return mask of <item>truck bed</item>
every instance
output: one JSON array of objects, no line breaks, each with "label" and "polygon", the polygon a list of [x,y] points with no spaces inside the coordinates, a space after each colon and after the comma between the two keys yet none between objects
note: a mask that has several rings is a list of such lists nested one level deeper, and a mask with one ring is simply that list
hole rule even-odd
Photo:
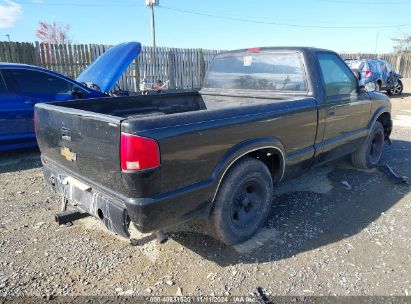
[{"label": "truck bed", "polygon": [[[231,96],[227,94],[218,94],[198,92],[183,93],[104,98],[84,100],[77,100],[61,103],[36,105],[36,133],[43,160],[55,164],[72,175],[85,180],[89,185],[94,184],[126,197],[143,197],[169,191],[178,186],[184,187],[196,182],[200,182],[210,177],[218,159],[234,145],[255,138],[270,138],[275,131],[290,154],[315,143],[317,112],[315,98],[304,96],[274,95],[269,98],[261,98],[250,96]],[[161,153],[161,168],[150,173],[123,173],[120,166],[120,138],[122,132],[154,139],[158,142]],[[191,171],[189,175],[181,174],[184,179],[172,178],[159,182],[153,183],[154,179],[162,179],[176,172],[189,170],[192,162],[196,162],[197,170]],[[296,123],[306,128],[305,136],[301,139],[298,130],[290,132],[287,127]],[[73,161],[67,159],[67,153],[75,153],[77,158]],[[275,118],[286,115],[287,119],[281,122]],[[312,155],[313,147],[305,152]]]},{"label": "truck bed", "polygon": [[[208,93],[194,91],[190,92],[152,95],[144,95],[120,97],[111,97],[69,101],[64,103],[58,103],[52,104],[58,107],[63,107],[67,109],[74,109],[126,119],[140,118],[152,116],[173,114],[191,112],[202,110],[212,110],[242,106],[263,104],[267,102],[266,98],[261,98],[253,96],[237,96]],[[280,94],[277,96],[273,96],[271,100],[283,101],[289,99],[289,96]],[[293,96],[293,100],[299,97]],[[241,102],[238,98],[241,97]]]},{"label": "truck bed", "polygon": [[[65,108],[69,108],[118,117],[126,119],[158,115],[163,115],[188,112],[205,109],[205,106],[201,96],[198,92],[188,92],[186,93],[165,94],[151,95],[145,95],[121,97],[109,98],[103,98],[83,100],[75,100],[62,104]],[[58,106],[61,105],[57,103],[54,105]]]}]

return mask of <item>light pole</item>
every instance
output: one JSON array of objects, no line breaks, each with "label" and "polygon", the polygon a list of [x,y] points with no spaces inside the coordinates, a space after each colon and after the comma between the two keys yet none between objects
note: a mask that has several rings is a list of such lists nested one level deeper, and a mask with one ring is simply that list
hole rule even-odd
[{"label": "light pole", "polygon": [[146,6],[150,8],[151,10],[151,28],[153,44],[153,47],[156,47],[156,42],[155,25],[155,20],[154,11],[154,7],[159,5],[159,0],[145,0],[146,4]]},{"label": "light pole", "polygon": [[375,46],[375,55],[376,53],[378,58],[378,52],[377,54],[378,46],[379,32],[377,32]]},{"label": "light pole", "polygon": [[11,41],[10,36],[11,35],[7,34],[4,36],[8,37],[8,41],[10,44]]}]

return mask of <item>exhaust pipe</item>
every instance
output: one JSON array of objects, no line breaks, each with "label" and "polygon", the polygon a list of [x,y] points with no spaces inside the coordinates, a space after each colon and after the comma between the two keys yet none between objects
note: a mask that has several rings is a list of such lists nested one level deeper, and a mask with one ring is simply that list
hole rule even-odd
[{"label": "exhaust pipe", "polygon": [[76,210],[71,210],[69,211],[61,212],[56,214],[55,217],[55,221],[60,225],[62,225],[71,222],[90,216],[90,214],[86,213],[82,213]]}]

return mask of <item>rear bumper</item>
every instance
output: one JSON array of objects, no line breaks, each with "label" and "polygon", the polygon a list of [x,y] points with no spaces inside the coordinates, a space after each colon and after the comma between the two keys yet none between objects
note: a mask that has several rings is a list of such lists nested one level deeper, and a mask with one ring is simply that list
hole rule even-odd
[{"label": "rear bumper", "polygon": [[[56,192],[65,197],[78,209],[82,212],[88,213],[101,221],[109,230],[126,238],[130,238],[129,229],[130,222],[132,222],[139,231],[145,233],[156,231],[196,218],[204,217],[208,216],[211,206],[212,189],[213,185],[210,183],[200,183],[175,192],[161,195],[151,198],[126,198],[117,193],[113,193],[108,189],[104,189],[91,181],[85,180],[81,177],[47,160],[43,162],[45,180]],[[91,188],[85,191],[81,190],[75,185],[67,183],[67,177],[72,177]]]},{"label": "rear bumper", "polygon": [[107,229],[126,238],[130,238],[129,229],[130,221],[125,206],[119,201],[108,197],[93,188],[89,191],[84,191],[72,184],[66,182],[66,178],[70,176],[55,168],[47,164],[44,168],[44,173],[45,181],[52,187],[54,191],[68,199],[73,206],[83,213],[88,213],[101,221],[105,225]]}]

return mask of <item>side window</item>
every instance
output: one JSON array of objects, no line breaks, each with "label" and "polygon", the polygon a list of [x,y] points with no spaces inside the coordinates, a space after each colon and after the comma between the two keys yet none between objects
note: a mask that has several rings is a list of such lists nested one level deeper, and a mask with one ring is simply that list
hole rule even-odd
[{"label": "side window", "polygon": [[357,81],[354,75],[348,67],[337,55],[331,54],[319,54],[318,58],[321,70],[324,78],[326,95],[328,97],[338,95],[349,95],[355,93],[357,89]]},{"label": "side window", "polygon": [[8,82],[12,82],[16,87],[16,89],[23,93],[34,94],[44,93],[53,95],[58,94],[71,94],[73,84],[62,79],[54,76],[47,73],[31,70],[17,69],[8,69],[4,71],[5,78],[8,79]]},{"label": "side window", "polygon": [[0,94],[3,93],[7,93],[8,91],[2,76],[1,71],[0,72]]}]

